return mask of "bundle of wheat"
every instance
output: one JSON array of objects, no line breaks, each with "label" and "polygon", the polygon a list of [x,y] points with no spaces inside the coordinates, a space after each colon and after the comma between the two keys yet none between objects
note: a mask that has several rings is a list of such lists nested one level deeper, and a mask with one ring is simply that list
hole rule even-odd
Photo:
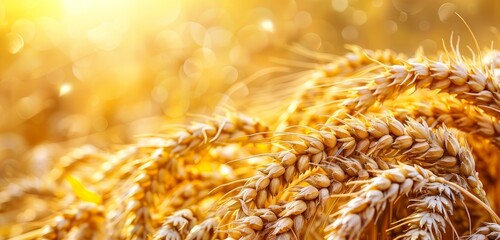
[{"label": "bundle of wheat", "polygon": [[[301,91],[283,114],[266,123],[229,109],[222,115],[189,125],[176,127],[165,133],[145,136],[135,143],[117,150],[100,150],[88,146],[74,150],[63,157],[49,174],[41,179],[25,179],[1,190],[2,218],[34,214],[30,223],[13,221],[0,229],[2,235],[19,239],[337,239],[498,239],[500,219],[495,212],[499,210],[497,175],[500,152],[500,94],[498,56],[481,62],[461,56],[457,49],[447,55],[447,60],[418,57],[408,58],[389,51],[369,51],[357,47],[344,57],[334,57],[328,65],[301,75],[301,84],[308,87]],[[89,168],[94,172],[85,176]]]}]

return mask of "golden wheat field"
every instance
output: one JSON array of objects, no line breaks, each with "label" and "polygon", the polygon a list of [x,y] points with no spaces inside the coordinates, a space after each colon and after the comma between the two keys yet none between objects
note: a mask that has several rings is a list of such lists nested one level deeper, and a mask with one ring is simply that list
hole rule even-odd
[{"label": "golden wheat field", "polygon": [[90,239],[209,240],[213,239],[278,240],[313,239],[500,239],[500,184],[497,178],[500,160],[500,1],[436,0],[248,0],[0,0],[0,239]]}]

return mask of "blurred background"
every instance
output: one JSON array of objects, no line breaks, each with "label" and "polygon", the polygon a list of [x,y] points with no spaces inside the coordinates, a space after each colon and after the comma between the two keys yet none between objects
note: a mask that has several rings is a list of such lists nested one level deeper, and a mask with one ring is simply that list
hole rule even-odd
[{"label": "blurred background", "polygon": [[499,45],[500,1],[376,0],[282,0],[278,1],[256,0],[251,1],[211,0],[0,0],[0,181],[30,175],[42,175],[49,169],[50,163],[72,148],[87,144],[106,149],[128,142],[138,134],[158,131],[165,123],[184,122],[188,113],[211,114],[228,89],[236,83],[263,69],[278,65],[272,58],[295,59],[297,54],[290,51],[290,46],[297,43],[309,50],[338,55],[345,53],[345,44],[355,44],[372,49],[390,49],[411,55],[420,45],[430,56],[442,48],[442,39],[448,44],[452,32],[460,36],[462,45],[474,46],[472,38],[465,25],[454,13],[459,13],[471,27],[481,47],[487,48]]}]

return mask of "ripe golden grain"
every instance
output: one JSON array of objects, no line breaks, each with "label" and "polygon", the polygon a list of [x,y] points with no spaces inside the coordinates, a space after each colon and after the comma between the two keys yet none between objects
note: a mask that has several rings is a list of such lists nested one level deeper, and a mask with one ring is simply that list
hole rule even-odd
[{"label": "ripe golden grain", "polygon": [[[10,213],[3,209],[0,213],[7,218],[24,211],[29,204],[16,206],[15,201],[30,201],[32,195],[45,197],[36,200],[42,202],[53,201],[51,208],[59,214],[49,215],[49,220],[36,219],[33,226],[21,228],[21,233],[8,231],[20,227],[15,225],[0,229],[3,236],[19,235],[18,239],[256,239],[449,239],[456,237],[475,239],[496,239],[499,235],[498,198],[499,186],[496,182],[500,131],[500,94],[498,77],[493,69],[496,65],[474,61],[458,56],[450,56],[447,61],[420,57],[408,58],[388,50],[371,51],[351,46],[351,52],[342,57],[330,57],[331,62],[303,78],[306,89],[298,94],[286,112],[276,114],[268,125],[230,109],[225,116],[218,116],[175,129],[167,133],[145,136],[136,143],[108,152],[87,146],[70,152],[57,163],[50,175],[42,179],[24,180],[1,190],[0,201],[2,209],[12,208]],[[78,188],[73,187],[68,197],[63,198],[59,192],[69,190],[62,180],[75,176],[79,176]],[[90,176],[82,174],[89,166],[97,173]]]}]

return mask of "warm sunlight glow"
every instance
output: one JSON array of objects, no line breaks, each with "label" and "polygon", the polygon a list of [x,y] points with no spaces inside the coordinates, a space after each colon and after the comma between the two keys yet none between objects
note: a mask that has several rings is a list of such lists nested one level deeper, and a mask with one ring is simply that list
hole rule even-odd
[{"label": "warm sunlight glow", "polygon": [[280,1],[258,0],[0,0],[0,239],[87,239],[154,240],[177,239],[319,239],[487,239],[500,237],[500,182],[495,176],[500,173],[500,50],[500,1],[482,0],[290,0]]},{"label": "warm sunlight glow", "polygon": [[62,84],[59,90],[59,96],[62,96],[67,94],[71,92],[72,88],[72,85],[68,83],[63,83],[65,84]]},{"label": "warm sunlight glow", "polygon": [[270,20],[263,20],[260,25],[261,25],[261,28],[266,31],[270,32],[274,32],[274,23]]}]

